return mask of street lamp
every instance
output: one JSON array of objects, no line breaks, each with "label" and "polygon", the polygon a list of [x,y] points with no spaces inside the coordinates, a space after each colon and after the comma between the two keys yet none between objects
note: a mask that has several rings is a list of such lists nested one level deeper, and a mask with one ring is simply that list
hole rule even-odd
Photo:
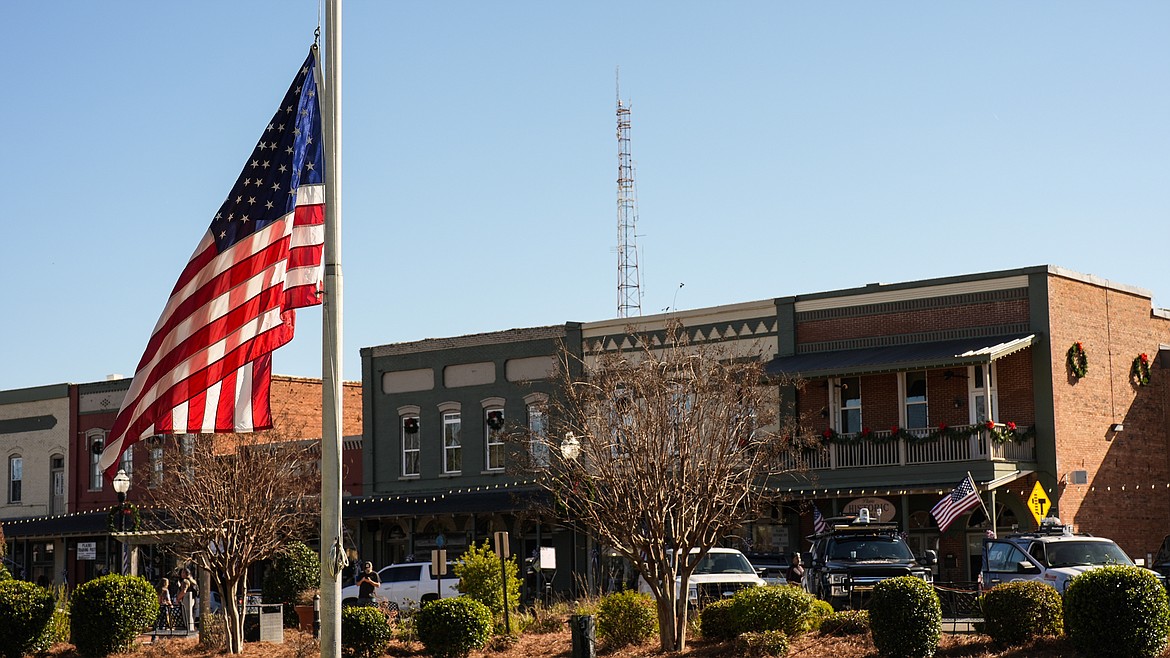
[{"label": "street lamp", "polygon": [[560,449],[561,455],[566,459],[570,461],[574,461],[580,456],[581,446],[579,439],[572,432],[568,432],[561,444]]},{"label": "street lamp", "polygon": [[[130,479],[124,469],[119,469],[112,482],[112,486],[118,497],[118,502],[119,532],[125,533],[125,507],[126,495],[130,487]],[[122,567],[121,572],[124,576],[129,570],[129,565],[128,544],[123,536],[120,540],[122,544]]]}]

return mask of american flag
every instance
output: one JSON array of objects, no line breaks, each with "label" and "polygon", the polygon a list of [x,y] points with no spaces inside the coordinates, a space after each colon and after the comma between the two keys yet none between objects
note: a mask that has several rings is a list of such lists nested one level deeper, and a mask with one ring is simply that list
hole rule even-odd
[{"label": "american flag", "polygon": [[101,456],[101,468],[112,477],[123,452],[139,440],[156,434],[242,432],[271,428],[269,393],[272,351],[293,339],[294,309],[320,303],[324,233],[324,151],[315,71],[317,54],[314,47],[300,69],[275,115],[265,129],[235,184],[179,278],[148,343]]},{"label": "american flag", "polygon": [[957,517],[981,504],[981,499],[971,475],[968,473],[965,479],[960,482],[949,494],[942,499],[932,508],[931,513],[938,523],[941,533],[946,531],[949,526]]},{"label": "american flag", "polygon": [[829,527],[827,522],[817,507],[813,506],[813,514],[814,534],[820,534],[828,531]]}]

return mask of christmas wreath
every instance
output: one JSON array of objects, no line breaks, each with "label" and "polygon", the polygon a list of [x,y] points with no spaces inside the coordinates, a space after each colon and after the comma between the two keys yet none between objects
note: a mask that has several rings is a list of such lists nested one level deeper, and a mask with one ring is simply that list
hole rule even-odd
[{"label": "christmas wreath", "polygon": [[1081,342],[1077,341],[1072,344],[1067,352],[1066,357],[1068,366],[1076,378],[1083,378],[1087,372],[1087,356],[1085,351]]},{"label": "christmas wreath", "polygon": [[419,421],[417,417],[408,417],[403,420],[403,428],[406,433],[411,434],[417,433],[419,429]]},{"label": "christmas wreath", "polygon": [[488,427],[492,430],[497,431],[503,428],[504,424],[504,413],[500,410],[494,410],[487,413],[487,421]]},{"label": "christmas wreath", "polygon": [[1131,376],[1138,386],[1145,386],[1149,384],[1150,380],[1150,374],[1149,359],[1147,354],[1142,353],[1133,359],[1131,370]]},{"label": "christmas wreath", "polygon": [[136,531],[140,528],[141,519],[140,512],[137,506],[131,503],[128,503],[121,506],[115,506],[111,508],[107,515],[107,527],[110,533],[123,531],[119,518],[124,517],[124,527],[125,531],[130,532]]}]

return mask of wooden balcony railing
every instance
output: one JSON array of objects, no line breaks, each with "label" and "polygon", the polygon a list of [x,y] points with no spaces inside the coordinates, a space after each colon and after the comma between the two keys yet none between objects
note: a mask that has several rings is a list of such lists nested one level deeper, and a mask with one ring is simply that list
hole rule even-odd
[{"label": "wooden balcony railing", "polygon": [[[1028,436],[1021,440],[1015,438],[998,442],[991,431],[967,426],[973,433],[959,438],[941,437],[934,440],[915,441],[902,438],[884,441],[890,437],[890,431],[875,431],[870,439],[853,442],[833,442],[811,450],[804,450],[790,459],[792,468],[832,469],[911,465],[984,460],[991,461],[1035,461],[1035,439],[1019,427],[1018,436]],[[931,429],[901,431],[924,438],[932,433]]]}]

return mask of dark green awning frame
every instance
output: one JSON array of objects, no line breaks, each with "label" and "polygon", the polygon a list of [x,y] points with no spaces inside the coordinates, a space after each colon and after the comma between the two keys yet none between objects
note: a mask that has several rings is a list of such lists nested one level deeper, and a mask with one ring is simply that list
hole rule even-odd
[{"label": "dark green awning frame", "polygon": [[987,364],[1033,345],[1037,339],[1036,334],[1017,334],[1005,336],[970,338],[946,341],[879,346],[867,348],[810,353],[775,358],[765,366],[767,375],[797,375],[806,379],[860,375]]}]

